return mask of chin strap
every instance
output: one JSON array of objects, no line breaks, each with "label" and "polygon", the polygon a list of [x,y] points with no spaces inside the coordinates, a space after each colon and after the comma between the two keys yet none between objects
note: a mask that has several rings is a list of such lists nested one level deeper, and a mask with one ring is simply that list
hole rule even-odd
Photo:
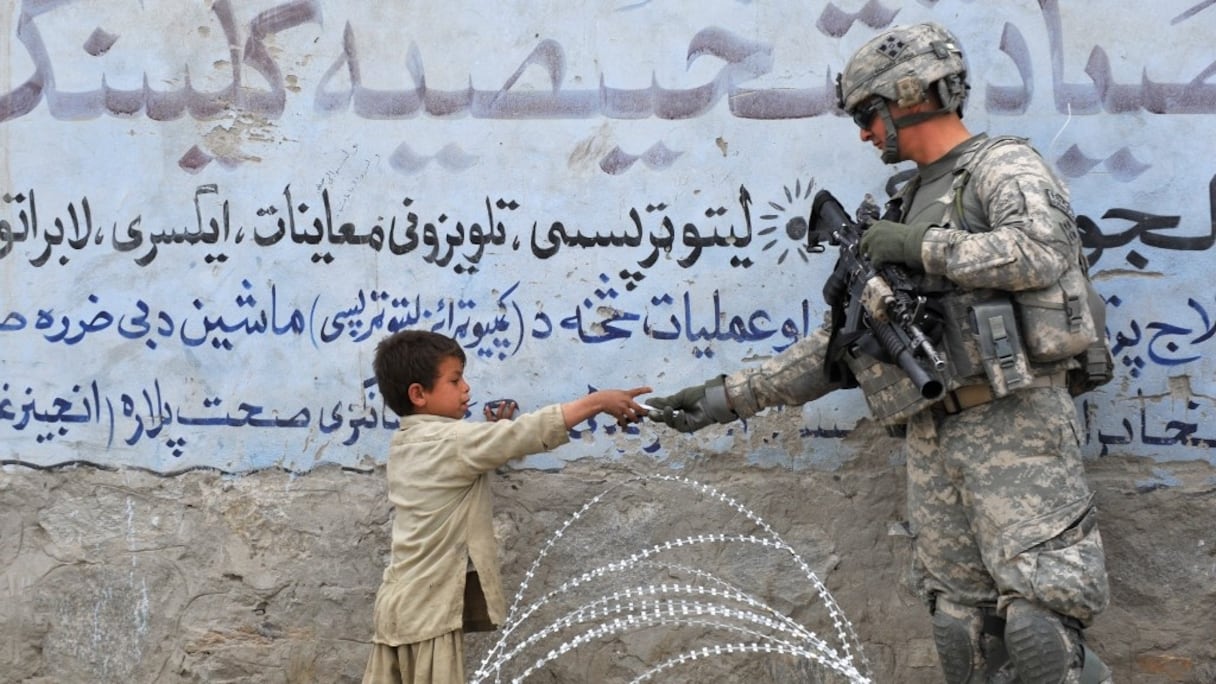
[{"label": "chin strap", "polygon": [[901,160],[898,149],[898,124],[891,116],[888,102],[884,99],[877,108],[877,116],[881,117],[884,124],[885,136],[881,159],[884,163],[891,164],[897,163]]},{"label": "chin strap", "polygon": [[882,118],[886,132],[882,154],[882,162],[889,164],[894,164],[904,160],[900,156],[898,148],[898,130],[953,111],[945,107],[923,112],[916,112],[896,119],[891,116],[888,101],[883,100],[877,110],[877,115]]}]

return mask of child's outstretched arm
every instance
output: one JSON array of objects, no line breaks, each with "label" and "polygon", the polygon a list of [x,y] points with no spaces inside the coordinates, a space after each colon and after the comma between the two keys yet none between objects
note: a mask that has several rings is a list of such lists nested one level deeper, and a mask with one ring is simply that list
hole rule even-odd
[{"label": "child's outstretched arm", "polygon": [[635,401],[635,397],[652,391],[650,387],[639,387],[627,390],[609,389],[596,391],[561,405],[562,412],[566,427],[570,428],[600,413],[610,414],[621,424],[638,422],[647,415],[647,410]]}]

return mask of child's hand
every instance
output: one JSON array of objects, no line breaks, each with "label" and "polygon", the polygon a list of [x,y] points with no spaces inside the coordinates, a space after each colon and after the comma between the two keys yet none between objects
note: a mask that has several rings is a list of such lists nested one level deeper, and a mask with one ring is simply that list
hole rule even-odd
[{"label": "child's hand", "polygon": [[513,418],[518,409],[518,405],[514,400],[508,399],[499,399],[486,402],[483,410],[483,414],[487,421],[508,420]]},{"label": "child's hand", "polygon": [[648,414],[648,407],[639,403],[634,399],[638,396],[652,391],[650,387],[639,387],[628,390],[602,390],[596,393],[602,396],[603,405],[601,411],[609,414],[616,418],[618,423],[623,426],[628,424],[641,422]]},{"label": "child's hand", "polygon": [[611,415],[620,426],[640,422],[648,413],[646,407],[636,402],[635,396],[653,391],[648,387],[639,387],[629,390],[609,389],[592,392],[575,400],[562,404],[562,413],[567,428],[572,428],[576,425],[601,413]]}]

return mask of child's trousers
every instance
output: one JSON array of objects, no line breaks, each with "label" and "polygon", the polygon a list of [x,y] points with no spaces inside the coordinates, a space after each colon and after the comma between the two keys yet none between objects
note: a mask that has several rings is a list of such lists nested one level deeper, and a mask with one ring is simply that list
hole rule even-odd
[{"label": "child's trousers", "polygon": [[363,684],[465,684],[463,644],[463,630],[456,630],[427,641],[402,645],[396,647],[372,643],[373,648],[364,673]]}]

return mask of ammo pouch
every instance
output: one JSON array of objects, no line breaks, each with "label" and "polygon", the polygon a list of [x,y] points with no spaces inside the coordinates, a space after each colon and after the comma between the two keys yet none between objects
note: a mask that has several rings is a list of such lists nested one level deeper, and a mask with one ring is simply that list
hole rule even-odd
[{"label": "ammo pouch", "polygon": [[1021,337],[1012,303],[1006,296],[987,301],[974,303],[968,310],[968,321],[979,345],[980,360],[995,398],[1003,397],[1011,391],[1027,385],[1034,379]]}]

